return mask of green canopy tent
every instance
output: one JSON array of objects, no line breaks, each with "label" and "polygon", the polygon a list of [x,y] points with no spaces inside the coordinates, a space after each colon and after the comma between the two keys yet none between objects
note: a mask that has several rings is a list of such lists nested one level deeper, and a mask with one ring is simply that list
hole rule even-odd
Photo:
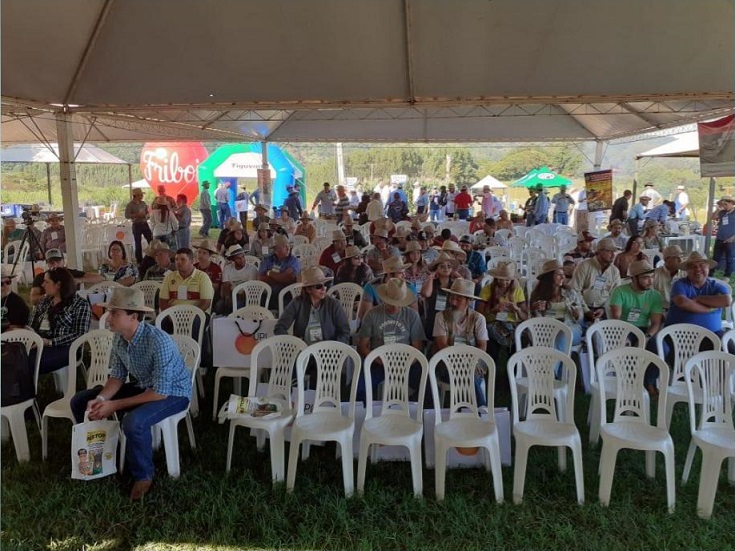
[{"label": "green canopy tent", "polygon": [[540,167],[533,170],[512,184],[511,187],[518,187],[533,188],[540,184],[545,188],[550,188],[564,186],[570,186],[572,181],[551,171],[548,167]]}]

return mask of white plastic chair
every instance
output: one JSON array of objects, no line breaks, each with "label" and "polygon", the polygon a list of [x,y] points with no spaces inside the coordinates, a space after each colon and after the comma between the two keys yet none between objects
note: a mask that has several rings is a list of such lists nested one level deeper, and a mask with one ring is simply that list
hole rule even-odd
[{"label": "white plastic chair", "polygon": [[519,261],[521,260],[521,256],[523,251],[529,247],[529,243],[521,236],[516,236],[508,239],[506,243],[508,248],[510,251],[510,255],[514,260]]},{"label": "white plastic chair", "polygon": [[354,334],[358,321],[358,307],[363,295],[363,288],[357,284],[351,283],[341,283],[331,287],[327,294],[340,301],[347,315],[351,330]]},{"label": "white plastic chair", "polygon": [[320,254],[333,243],[331,237],[318,237],[313,244],[317,250],[319,254]]},{"label": "white plastic chair", "polygon": [[37,391],[41,356],[44,348],[42,337],[30,329],[15,329],[3,332],[0,336],[0,343],[19,342],[25,346],[26,352],[30,355],[32,349],[36,347],[36,360],[34,368],[34,397],[14,405],[0,407],[0,414],[2,421],[4,438],[8,429],[12,437],[18,462],[29,461],[30,455],[25,418],[25,413],[28,408],[32,408],[40,430],[40,414],[35,395]]},{"label": "white plastic chair", "polygon": [[180,304],[170,306],[166,309],[161,311],[156,317],[155,322],[155,327],[162,328],[162,323],[167,317],[171,320],[173,327],[173,335],[182,335],[191,337],[194,333],[195,320],[199,319],[199,326],[195,340],[201,346],[206,318],[205,312],[196,306],[188,304]]},{"label": "white plastic chair", "polygon": [[48,454],[48,419],[52,417],[69,419],[73,424],[76,422],[71,409],[71,400],[76,393],[77,367],[77,359],[84,350],[85,346],[89,346],[89,361],[88,372],[93,371],[94,373],[107,372],[109,368],[112,345],[114,334],[106,329],[97,329],[89,332],[76,339],[71,345],[68,357],[69,375],[67,385],[63,397],[49,404],[43,411],[41,425],[42,447],[42,459],[46,461]]},{"label": "white plastic chair", "polygon": [[[566,341],[565,347],[562,353],[569,358],[571,354],[572,333],[570,328],[560,321],[549,317],[538,317],[529,319],[519,324],[514,334],[516,350],[519,351],[523,350],[522,338],[525,333],[529,337],[530,347],[544,347],[555,349],[557,340],[562,335]],[[557,402],[557,406],[561,421],[567,420],[565,404],[570,391],[568,378],[554,379],[554,395]],[[526,396],[528,389],[528,380],[522,373],[517,376],[515,383],[518,388],[519,402],[519,409],[524,419]],[[575,389],[571,389],[572,395]]]},{"label": "white plastic chair", "polygon": [[724,333],[721,340],[721,345],[722,351],[726,352],[730,352],[730,347],[731,343],[735,348],[735,329],[732,329]]},{"label": "white plastic chair", "polygon": [[[3,249],[3,254],[2,259],[3,263],[12,266],[15,260],[15,258],[19,256],[20,248],[22,240],[14,240],[7,243]],[[21,256],[21,260],[18,261],[21,266],[27,255],[28,247],[26,242],[25,250],[26,248],[26,255]]]},{"label": "white plastic chair", "polygon": [[309,244],[309,238],[304,235],[294,235],[292,238],[292,243],[294,247],[300,245]]},{"label": "white plastic chair", "polygon": [[[226,377],[236,379],[237,381],[236,393],[239,393],[240,386],[239,380],[242,378],[250,378],[251,369],[247,368],[225,367],[219,366],[215,373],[213,404],[212,416],[213,420],[217,420],[217,413],[219,402],[219,390],[221,379]],[[272,313],[264,307],[252,305],[237,310],[228,316],[230,318],[253,320],[260,320],[275,319]]]},{"label": "white plastic chair", "polygon": [[[360,375],[361,358],[352,347],[337,341],[325,341],[310,345],[299,354],[297,361],[297,390],[298,394],[296,415],[292,428],[287,479],[287,491],[294,491],[299,449],[303,441],[337,441],[341,451],[344,488],[346,497],[350,497],[354,491],[353,462],[353,436],[355,425],[355,405],[357,386]],[[305,414],[305,378],[307,365],[312,358],[316,363],[316,391],[312,414]],[[350,359],[354,366],[347,416],[343,415],[341,409],[341,383],[343,372],[347,371]]]},{"label": "white plastic chair", "polygon": [[[499,440],[497,427],[494,418],[494,401],[495,363],[488,354],[476,348],[465,345],[455,345],[443,349],[432,357],[429,364],[429,375],[435,412],[435,472],[436,500],[443,501],[445,493],[446,455],[450,447],[484,447],[485,468],[492,473],[496,503],[503,503],[503,492]],[[449,377],[450,403],[449,420],[442,420],[438,380],[436,371],[440,361],[445,364]],[[486,387],[487,401],[487,418],[482,418],[477,403],[475,389],[475,370],[479,362],[484,363],[487,369]]]},{"label": "white plastic chair", "polygon": [[513,234],[512,230],[504,229],[498,229],[500,230],[496,230],[495,235],[498,239],[501,239],[506,241],[511,238]]},{"label": "white plastic chair", "polygon": [[283,313],[285,309],[286,304],[295,298],[301,291],[301,284],[297,282],[289,285],[285,287],[279,292],[278,301],[278,316],[280,317]]},{"label": "white plastic chair", "polygon": [[244,257],[245,265],[248,266],[252,266],[256,268],[257,269],[259,269],[261,263],[261,259],[256,256],[252,255],[245,255]]},{"label": "white plastic chair", "polygon": [[146,306],[153,309],[154,313],[146,313],[145,318],[151,320],[151,321],[155,319],[155,313],[158,312],[157,295],[160,291],[161,287],[161,282],[155,281],[148,280],[135,283],[131,287],[143,291]]},{"label": "white plastic chair", "polygon": [[[566,469],[566,446],[572,450],[575,469],[577,500],[581,506],[584,502],[584,490],[581,437],[574,423],[574,394],[576,379],[576,367],[569,355],[548,347],[534,347],[518,351],[509,359],[507,368],[511,391],[513,414],[513,432],[516,444],[515,455],[513,497],[514,503],[521,504],[523,496],[528,455],[529,448],[536,445],[558,447],[559,469],[563,473]],[[561,363],[562,379],[568,382],[569,390],[565,395],[563,401],[559,400],[556,389],[555,368]],[[529,401],[524,421],[520,420],[520,399],[518,383],[523,378],[525,382]]]},{"label": "white plastic chair", "polygon": [[108,322],[109,316],[109,310],[107,310],[100,316],[99,321],[99,329],[107,329],[109,330]]},{"label": "white plastic chair", "polygon": [[[589,439],[590,444],[598,444],[600,426],[599,403],[605,404],[607,400],[616,398],[617,387],[613,384],[614,380],[609,382],[606,386],[606,394],[600,395],[600,382],[597,377],[596,359],[610,351],[627,347],[631,335],[637,348],[644,349],[645,337],[641,330],[629,323],[621,320],[603,320],[594,323],[588,328],[585,336],[590,368],[590,385],[591,397],[589,409],[588,420],[590,426]],[[647,392],[644,399],[648,400]]]},{"label": "white plastic chair", "polygon": [[541,264],[550,256],[547,252],[541,249],[532,248],[528,249],[524,249],[521,254],[520,266],[522,274],[526,277],[535,279],[538,274]]},{"label": "white plastic chair", "polygon": [[[625,448],[646,451],[646,473],[649,478],[655,477],[655,451],[664,454],[667,488],[668,511],[673,514],[675,503],[674,445],[666,424],[665,415],[669,375],[666,363],[653,353],[634,347],[624,347],[606,353],[597,360],[596,369],[601,394],[605,395],[608,386],[615,385],[617,389],[613,422],[608,422],[605,401],[601,400],[597,404],[601,422],[600,432],[603,442],[600,458],[600,475],[599,498],[602,506],[609,505],[612,483],[618,451]],[[644,387],[644,374],[651,362],[659,368],[662,384],[658,399],[657,422],[656,426],[651,425],[647,391]]]},{"label": "white plastic chair", "polygon": [[271,286],[264,282],[257,280],[252,280],[240,283],[234,286],[231,293],[231,298],[234,311],[238,309],[238,294],[243,293],[245,296],[245,302],[243,306],[256,305],[269,305],[272,290]]},{"label": "white plastic chair", "polygon": [[[407,344],[395,344],[383,345],[370,352],[365,361],[366,417],[361,430],[358,466],[357,489],[359,495],[363,494],[364,488],[368,453],[373,445],[373,463],[377,457],[377,449],[379,445],[404,446],[408,448],[410,454],[414,496],[421,497],[423,492],[421,446],[423,434],[423,414],[422,401],[425,394],[426,379],[428,371],[428,361],[420,351]],[[380,416],[373,417],[372,375],[371,369],[377,357],[381,359],[385,375],[383,386],[383,398]],[[409,370],[416,361],[420,365],[421,371],[418,393],[420,399],[416,409],[416,419],[412,417],[409,408]]]},{"label": "white plastic chair", "polygon": [[88,294],[99,293],[109,293],[112,288],[122,286],[118,282],[112,281],[105,281],[92,285],[87,291]]},{"label": "white plastic chair", "polygon": [[[704,343],[708,340],[709,350],[720,350],[721,344],[719,337],[714,333],[702,327],[691,324],[683,323],[668,326],[659,331],[656,335],[656,348],[658,355],[663,361],[667,362],[664,351],[664,339],[670,338],[671,347],[674,357],[668,392],[666,415],[666,425],[670,427],[674,407],[677,403],[688,402],[688,388],[685,378],[685,367],[689,359],[700,352]],[[701,390],[695,390],[695,403],[701,404]]]},{"label": "white plastic chair", "polygon": [[[700,518],[709,518],[712,513],[722,461],[729,458],[728,481],[735,485],[735,429],[733,423],[732,399],[733,379],[735,372],[735,356],[721,351],[709,351],[697,354],[688,360],[685,367],[685,379],[688,391],[691,438],[681,482],[687,483],[697,446],[702,450],[702,460],[697,505],[697,513]],[[695,403],[702,404],[699,426],[695,422]]]},{"label": "white plastic chair", "polygon": [[[171,478],[178,478],[180,474],[180,457],[178,435],[178,425],[181,420],[186,420],[188,436],[191,448],[195,449],[196,445],[192,422],[189,413],[191,402],[185,409],[166,418],[152,426],[154,448],[159,448],[161,440],[163,442],[168,473]],[[201,347],[195,340],[188,335],[171,335],[184,360],[187,369],[191,373],[192,395],[194,395],[194,380],[199,367],[201,352]],[[120,471],[123,471],[126,447],[126,439],[122,430],[120,434],[121,458]]]},{"label": "white plastic chair", "polygon": [[490,259],[501,258],[506,258],[510,259],[511,255],[511,252],[509,248],[501,246],[491,246],[484,249],[483,254],[487,259],[489,255]]},{"label": "white plastic chair", "polygon": [[261,341],[256,345],[251,354],[250,381],[248,397],[254,399],[258,394],[259,376],[265,366],[261,365],[266,356],[270,357],[269,378],[264,396],[269,400],[281,404],[282,408],[279,417],[266,419],[246,415],[230,419],[226,471],[230,472],[236,427],[247,427],[268,432],[270,441],[272,479],[274,483],[284,480],[285,469],[284,432],[286,428],[292,421],[295,413],[291,405],[291,387],[293,370],[297,357],[306,347],[305,342],[299,338],[287,335],[279,335]]}]

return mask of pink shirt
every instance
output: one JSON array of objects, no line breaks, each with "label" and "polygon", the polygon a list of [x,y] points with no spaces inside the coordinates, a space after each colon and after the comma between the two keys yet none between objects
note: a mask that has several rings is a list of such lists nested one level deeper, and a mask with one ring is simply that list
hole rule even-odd
[{"label": "pink shirt", "polygon": [[482,204],[482,209],[486,217],[490,217],[494,215],[495,205],[493,194],[491,192],[487,192],[483,193]]}]

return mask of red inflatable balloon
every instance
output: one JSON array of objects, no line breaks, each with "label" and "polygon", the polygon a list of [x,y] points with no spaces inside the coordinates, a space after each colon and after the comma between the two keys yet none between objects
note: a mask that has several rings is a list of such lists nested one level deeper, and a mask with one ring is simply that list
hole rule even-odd
[{"label": "red inflatable balloon", "polygon": [[153,192],[157,193],[158,185],[164,185],[167,195],[175,198],[177,194],[183,193],[187,197],[187,201],[190,206],[199,193],[197,177],[197,171],[199,164],[205,160],[209,155],[204,145],[200,142],[153,142],[145,144],[141,152],[140,166],[143,176],[150,184]]}]

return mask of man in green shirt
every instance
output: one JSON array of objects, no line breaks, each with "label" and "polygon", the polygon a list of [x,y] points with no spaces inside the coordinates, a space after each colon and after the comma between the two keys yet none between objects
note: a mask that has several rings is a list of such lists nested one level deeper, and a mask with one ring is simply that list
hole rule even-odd
[{"label": "man in green shirt", "polygon": [[662,327],[663,301],[660,293],[653,288],[653,277],[654,267],[646,260],[632,262],[627,273],[631,280],[630,284],[619,286],[613,290],[610,300],[610,310],[611,318],[626,321],[640,329],[646,334],[648,340]]}]

